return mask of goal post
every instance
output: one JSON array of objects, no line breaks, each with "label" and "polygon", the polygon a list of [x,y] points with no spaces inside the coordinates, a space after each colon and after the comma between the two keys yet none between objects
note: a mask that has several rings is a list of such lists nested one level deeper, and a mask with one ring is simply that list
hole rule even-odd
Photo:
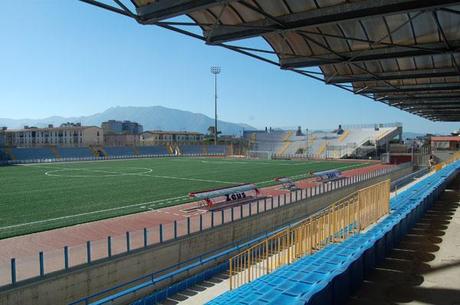
[{"label": "goal post", "polygon": [[247,154],[247,158],[250,159],[264,159],[269,160],[272,158],[272,154],[274,154],[270,151],[248,151]]}]

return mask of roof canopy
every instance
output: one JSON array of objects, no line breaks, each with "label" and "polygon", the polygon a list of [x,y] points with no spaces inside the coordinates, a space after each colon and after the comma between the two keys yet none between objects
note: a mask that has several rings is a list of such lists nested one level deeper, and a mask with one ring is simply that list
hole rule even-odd
[{"label": "roof canopy", "polygon": [[[325,82],[432,120],[449,121],[460,121],[460,1],[444,0],[429,1],[425,0],[232,0],[221,1],[201,0],[132,0],[133,10],[119,0],[114,0],[114,7],[94,0],[81,0],[136,19],[139,23],[157,25],[201,39],[208,44],[221,46],[260,59],[278,66]],[[236,46],[233,42],[254,37],[263,37],[273,49],[267,50]],[[189,16],[194,22],[173,22],[168,19],[183,15]],[[198,25],[202,30],[202,36],[183,28]],[[319,66],[321,73],[306,69]],[[273,54],[277,56],[277,61],[270,58]]]}]

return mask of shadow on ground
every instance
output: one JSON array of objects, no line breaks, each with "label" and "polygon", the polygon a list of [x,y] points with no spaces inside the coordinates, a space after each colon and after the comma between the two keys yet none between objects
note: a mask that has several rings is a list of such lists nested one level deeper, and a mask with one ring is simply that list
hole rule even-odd
[{"label": "shadow on ground", "polygon": [[446,305],[460,305],[460,272],[458,278],[458,289],[445,289],[438,287],[427,287],[428,285],[421,286],[427,274],[441,271],[446,269],[460,266],[460,260],[451,260],[435,267],[430,266],[430,262],[434,260],[453,215],[459,207],[460,197],[460,174],[448,187],[439,199],[425,215],[403,239],[400,243],[370,275],[366,277],[359,291],[351,297],[347,305],[388,305],[408,303]]},{"label": "shadow on ground", "polygon": [[215,285],[220,283],[228,278],[228,274],[222,273],[217,275],[212,278],[198,284],[186,290],[176,294],[160,304],[165,305],[174,305],[178,304],[182,301],[186,300],[190,297],[195,295]]}]

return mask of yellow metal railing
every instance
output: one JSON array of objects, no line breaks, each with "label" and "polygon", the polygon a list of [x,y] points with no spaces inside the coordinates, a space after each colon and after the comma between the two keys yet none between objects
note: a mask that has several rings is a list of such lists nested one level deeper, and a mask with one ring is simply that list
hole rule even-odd
[{"label": "yellow metal railing", "polygon": [[277,152],[278,155],[283,155],[288,148],[291,144],[293,142],[285,142],[283,145]]},{"label": "yellow metal railing", "polygon": [[454,154],[445,161],[438,164],[434,165],[434,170],[437,171],[441,169],[446,165],[454,162],[460,159],[460,152],[455,152]]},{"label": "yellow metal railing", "polygon": [[322,143],[317,152],[318,155],[322,155],[326,149],[326,143]]},{"label": "yellow metal railing", "polygon": [[350,131],[349,130],[345,130],[342,134],[338,139],[339,142],[343,142],[345,139],[350,133]]},{"label": "yellow metal railing", "polygon": [[289,140],[293,133],[293,131],[288,131],[285,136],[284,136],[282,141],[284,142],[283,146],[282,147],[278,149],[277,154],[279,155],[283,155],[288,148],[288,147],[293,143]]},{"label": "yellow metal railing", "polygon": [[390,179],[360,190],[336,202],[327,208],[292,226],[252,246],[229,260],[230,289],[236,288],[269,273],[283,265],[289,264],[302,257],[320,249],[331,243],[339,242],[367,227],[389,212],[390,186]]},{"label": "yellow metal railing", "polygon": [[293,130],[292,132],[291,130],[287,132],[284,136],[282,140],[283,141],[288,141],[293,134]]}]

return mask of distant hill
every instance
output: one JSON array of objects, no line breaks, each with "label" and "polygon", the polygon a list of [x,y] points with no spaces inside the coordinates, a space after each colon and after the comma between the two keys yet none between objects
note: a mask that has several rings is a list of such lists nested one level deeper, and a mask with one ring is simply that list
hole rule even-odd
[{"label": "distant hill", "polygon": [[[112,107],[103,112],[88,116],[74,117],[63,117],[55,116],[43,119],[14,119],[0,118],[0,126],[6,126],[9,128],[21,128],[25,125],[31,126],[44,127],[50,124],[59,125],[65,122],[80,122],[84,125],[94,125],[99,126],[103,122],[111,119],[118,120],[128,120],[137,122],[143,125],[145,130],[163,130],[186,131],[196,131],[206,133],[209,126],[214,126],[214,119],[203,114],[157,106],[149,107]],[[219,121],[219,129],[223,134],[230,135],[241,135],[243,130],[254,130],[255,128],[246,124]]]}]

